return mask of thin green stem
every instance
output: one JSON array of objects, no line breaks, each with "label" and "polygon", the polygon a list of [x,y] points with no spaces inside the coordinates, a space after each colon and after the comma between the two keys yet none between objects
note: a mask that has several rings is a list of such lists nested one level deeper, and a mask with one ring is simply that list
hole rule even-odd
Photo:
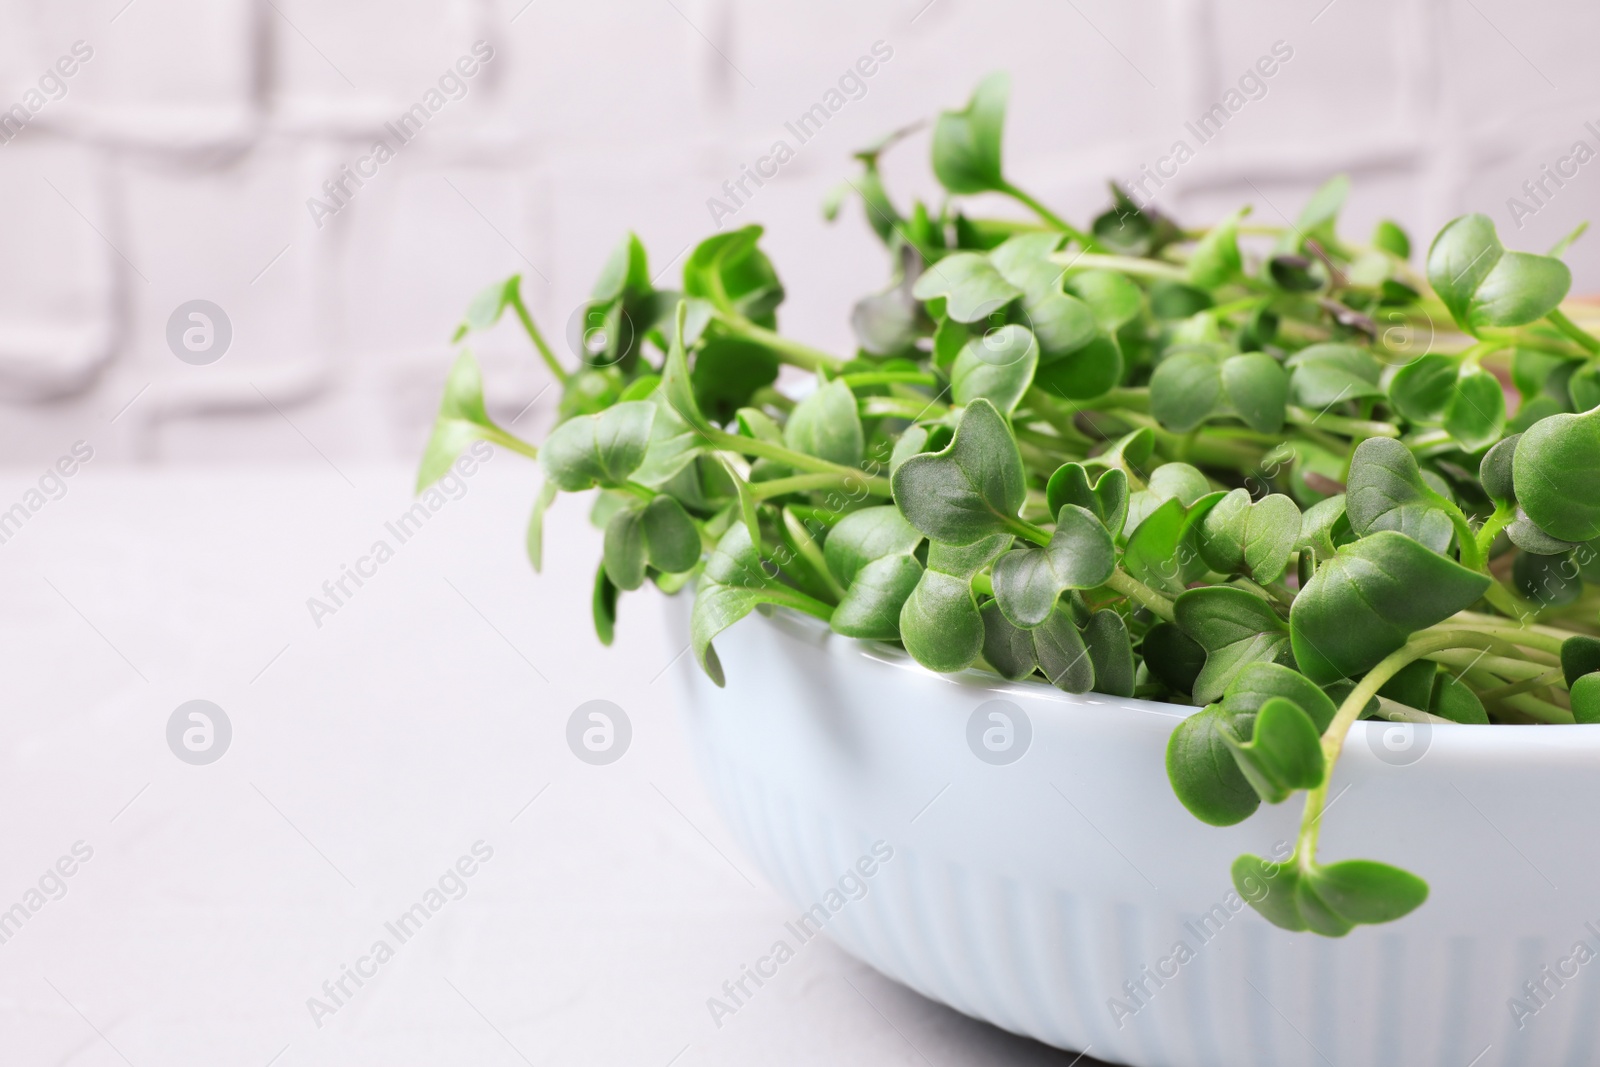
[{"label": "thin green stem", "polygon": [[762,594],[779,604],[813,616],[826,622],[831,622],[833,607],[795,588],[779,584],[775,584],[761,587]]},{"label": "thin green stem", "polygon": [[1484,648],[1492,639],[1466,632],[1448,632],[1416,636],[1370,669],[1342,702],[1328,728],[1322,735],[1322,745],[1326,767],[1322,783],[1308,792],[1295,854],[1302,870],[1309,870],[1314,861],[1321,816],[1326,807],[1328,790],[1334,768],[1350,728],[1362,711],[1382,686],[1409,664],[1432,653],[1452,648]]},{"label": "thin green stem", "polygon": [[1047,546],[1052,538],[1050,533],[1019,518],[1002,516],[1002,521],[1010,532],[1040,546]]},{"label": "thin green stem", "polygon": [[783,509],[782,515],[786,533],[797,553],[802,558],[836,603],[844,599],[846,591],[835,578],[827,565],[820,547],[800,518],[787,509]]},{"label": "thin green stem", "polygon": [[1600,341],[1575,323],[1558,307],[1547,314],[1545,318],[1562,333],[1592,355],[1600,355]]},{"label": "thin green stem", "polygon": [[1404,705],[1380,695],[1377,699],[1380,706],[1375,716],[1389,721],[1436,724],[1452,724],[1452,720]]},{"label": "thin green stem", "polygon": [[1490,551],[1496,537],[1515,517],[1515,504],[1502,503],[1497,506],[1495,511],[1483,524],[1474,536],[1480,559],[1487,563]]},{"label": "thin green stem", "polygon": [[1180,266],[1156,260],[1129,256],[1111,255],[1086,252],[1081,254],[1057,253],[1051,257],[1051,262],[1074,269],[1098,269],[1113,270],[1126,274],[1172,280],[1187,281],[1188,272]]},{"label": "thin green stem", "polygon": [[841,375],[840,379],[853,389],[864,386],[886,385],[900,383],[934,386],[938,385],[938,380],[933,374],[917,371],[871,371]]},{"label": "thin green stem", "polygon": [[1513,682],[1478,693],[1479,699],[1486,702],[1525,693],[1551,685],[1561,683],[1564,679],[1564,672],[1559,668],[1553,668],[1541,674]]},{"label": "thin green stem", "polygon": [[1576,720],[1571,711],[1528,694],[1519,694],[1504,698],[1501,702],[1539,721],[1551,724],[1573,724]]},{"label": "thin green stem", "polygon": [[538,458],[538,447],[520,439],[495,425],[482,431],[483,439],[534,460]]},{"label": "thin green stem", "polygon": [[1172,602],[1117,567],[1105,584],[1115,591],[1137,602],[1165,621],[1170,622],[1174,621],[1175,615]]},{"label": "thin green stem", "polygon": [[1549,664],[1532,662],[1522,657],[1521,651],[1513,647],[1503,647],[1501,651],[1510,655],[1494,655],[1482,651],[1470,652],[1452,649],[1430,654],[1427,658],[1458,671],[1487,671],[1501,679],[1486,688],[1494,688],[1508,679],[1518,681],[1531,677],[1537,677],[1549,669]]},{"label": "thin green stem", "polygon": [[570,379],[570,374],[563,368],[528,311],[522,299],[519,287],[511,287],[509,300],[517,316],[542,358],[558,381],[565,386]]},{"label": "thin green stem", "polygon": [[858,399],[858,410],[862,417],[886,417],[903,418],[913,420],[924,417],[939,417],[949,410],[947,406],[930,400],[891,396],[868,396]]},{"label": "thin green stem", "polygon": [[867,483],[861,474],[847,476],[824,472],[806,474],[750,483],[751,493],[758,501],[792,493],[835,489],[849,493],[854,487],[866,483],[869,494],[887,496],[891,495],[887,483],[880,478]]},{"label": "thin green stem", "polygon": [[[1453,617],[1430,628],[1427,633],[1469,630],[1499,639],[1509,645],[1518,646],[1539,651],[1552,656],[1559,656],[1565,639],[1535,628],[1516,626],[1508,620],[1488,621],[1466,620],[1458,621],[1458,617]],[[1492,615],[1479,617],[1493,620]]]},{"label": "thin green stem", "polygon": [[1400,433],[1397,427],[1386,422],[1353,418],[1324,412],[1315,413],[1301,407],[1291,405],[1287,409],[1287,422],[1302,427],[1318,427],[1358,439],[1377,437],[1399,438]]},{"label": "thin green stem", "polygon": [[1085,248],[1092,251],[1099,247],[1092,237],[1062,219],[1041,202],[1023,190],[1007,182],[998,191],[1016,200],[1031,210],[1052,227],[1066,234]]},{"label": "thin green stem", "polygon": [[769,349],[777,354],[782,361],[814,373],[820,370],[836,371],[847,362],[831,354],[791,339],[757,324],[735,313],[717,310],[712,313],[716,320],[730,332]]},{"label": "thin green stem", "polygon": [[832,474],[841,478],[858,480],[868,492],[877,495],[890,495],[888,479],[878,476],[870,476],[856,469],[798,452],[776,443],[734,434],[713,427],[703,434],[711,444],[718,448],[750,456],[770,459],[804,471]]}]

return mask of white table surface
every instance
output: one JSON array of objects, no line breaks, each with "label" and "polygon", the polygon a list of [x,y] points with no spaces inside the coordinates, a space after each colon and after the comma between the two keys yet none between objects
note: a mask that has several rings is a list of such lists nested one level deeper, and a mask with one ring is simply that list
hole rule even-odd
[{"label": "white table surface", "polygon": [[[404,545],[384,528],[410,505],[411,468],[355,465],[150,471],[90,463],[0,548],[5,845],[0,852],[0,911],[12,907],[80,840],[94,853],[0,948],[0,1064],[108,1067],[523,1065],[1071,1065],[1075,1058],[974,1022],[892,984],[820,938],[719,1030],[705,1002],[770,942],[792,910],[740,856],[701,789],[680,736],[671,661],[654,593],[625,596],[616,645],[602,649],[588,624],[588,593],[599,544],[579,501],[563,498],[550,518],[543,577],[530,572],[521,536],[538,475],[521,459],[501,453]],[[612,766],[585,766],[565,746],[564,722],[578,704],[600,697],[622,705],[635,726],[631,749]],[[181,763],[166,746],[166,722],[178,704],[202,697],[224,708],[235,732],[226,755],[207,767]],[[404,945],[384,929],[480,840],[494,856]],[[306,602],[382,537],[397,551],[318,629]],[[318,1026],[306,1002],[383,938],[395,955]],[[0,471],[0,511],[21,498],[40,470]]]}]

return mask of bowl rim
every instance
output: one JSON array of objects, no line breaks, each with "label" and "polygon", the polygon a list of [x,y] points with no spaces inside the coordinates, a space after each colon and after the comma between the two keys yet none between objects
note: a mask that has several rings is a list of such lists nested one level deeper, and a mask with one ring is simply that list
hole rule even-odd
[{"label": "bowl rim", "polygon": [[[1082,694],[1067,693],[1042,680],[1030,678],[1013,681],[987,670],[971,666],[955,673],[940,673],[920,665],[905,649],[888,642],[857,639],[835,633],[826,622],[788,608],[778,607],[752,614],[790,637],[824,645],[831,655],[869,661],[875,670],[888,669],[908,671],[947,684],[1020,695],[1060,708],[1101,706],[1141,712],[1180,720],[1202,711],[1203,707],[1104,694],[1093,691]],[[1439,724],[1436,733],[1430,723],[1430,745],[1442,745],[1461,754],[1496,753],[1509,756],[1513,747],[1524,754],[1555,748],[1600,754],[1600,724],[1449,724]],[[1347,736],[1345,756],[1352,754],[1350,740],[1366,737],[1368,731],[1403,725],[1386,720],[1357,720]]]}]

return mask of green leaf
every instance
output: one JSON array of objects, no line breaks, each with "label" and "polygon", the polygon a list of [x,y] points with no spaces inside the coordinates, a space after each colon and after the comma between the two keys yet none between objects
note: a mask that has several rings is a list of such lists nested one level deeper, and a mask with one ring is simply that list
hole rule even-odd
[{"label": "green leaf", "polygon": [[1237,858],[1231,868],[1232,881],[1239,895],[1272,924],[1286,930],[1298,932],[1309,929],[1297,906],[1296,898],[1300,880],[1298,872],[1292,863],[1273,863],[1247,853]]},{"label": "green leaf", "polygon": [[1153,453],[1155,442],[1154,432],[1146,426],[1124,435],[1098,455],[1087,458],[1082,461],[1086,469],[1121,469],[1131,477],[1143,478],[1146,466]]},{"label": "green leaf", "polygon": [[928,427],[914,424],[904,432],[895,443],[891,453],[889,468],[891,477],[905,461],[927,449],[931,435]]},{"label": "green leaf", "polygon": [[965,405],[979,398],[989,399],[1001,412],[1010,415],[1031,384],[1038,364],[1039,351],[1033,334],[1023,326],[1011,324],[969,340],[956,359],[951,372],[951,387],[955,403]]},{"label": "green leaf", "polygon": [[707,339],[697,353],[690,377],[697,408],[715,422],[726,423],[734,417],[736,411],[746,405],[757,390],[772,384],[778,377],[780,362],[776,353],[763,345],[734,337],[718,336]]},{"label": "green leaf", "polygon": [[848,587],[854,582],[858,572],[870,562],[889,556],[910,554],[923,540],[923,534],[908,523],[892,504],[863,508],[846,515],[829,531],[823,547],[824,558],[829,569],[840,584]]},{"label": "green leaf", "polygon": [[842,380],[836,379],[823,385],[799,403],[791,413],[784,429],[784,443],[791,449],[844,466],[855,467],[860,465],[864,452],[864,433],[854,394]]},{"label": "green leaf", "polygon": [[608,304],[621,298],[627,293],[649,293],[653,288],[644,246],[636,234],[630,232],[612,251],[595,282],[591,295],[592,303]]},{"label": "green leaf", "polygon": [[1288,294],[1301,294],[1313,292],[1325,286],[1329,282],[1327,269],[1320,259],[1311,259],[1301,255],[1279,254],[1268,259],[1266,274],[1279,289]]},{"label": "green leaf", "polygon": [[995,72],[981,81],[967,105],[963,110],[942,112],[935,124],[932,147],[932,166],[937,179],[950,193],[967,195],[1006,188],[1001,161],[1002,138],[1009,87],[1009,76]]},{"label": "green leaf", "polygon": [[884,555],[867,563],[859,569],[832,615],[830,622],[835,632],[848,637],[870,640],[898,640],[900,636],[899,623],[903,607],[922,577],[924,567],[910,554]]},{"label": "green leaf", "polygon": [[1582,542],[1569,542],[1553,537],[1531,521],[1523,510],[1519,508],[1515,511],[1513,520],[1506,526],[1504,531],[1511,542],[1526,552],[1544,555],[1560,555],[1571,551],[1579,546]]},{"label": "green leaf", "polygon": [[1454,219],[1438,233],[1429,251],[1426,268],[1430,285],[1462,328],[1469,329],[1468,314],[1472,297],[1504,252],[1491,220],[1483,214],[1471,214]]},{"label": "green leaf", "polygon": [[1210,294],[1204,290],[1179,282],[1160,278],[1150,284],[1149,297],[1151,313],[1159,321],[1168,322],[1192,320],[1202,312],[1214,307],[1215,303]]},{"label": "green leaf", "polygon": [[1476,329],[1519,326],[1537,321],[1558,307],[1569,291],[1572,279],[1570,269],[1559,259],[1523,252],[1505,252],[1472,296],[1468,309],[1469,324]]},{"label": "green leaf", "polygon": [[1297,789],[1313,789],[1322,783],[1327,768],[1318,732],[1308,715],[1293,701],[1281,697],[1272,697],[1265,702],[1255,719],[1251,741],[1241,742],[1224,733],[1239,768],[1259,796],[1268,803],[1282,803]]},{"label": "green leaf", "polygon": [[761,600],[755,590],[749,588],[702,580],[696,588],[691,617],[691,644],[701,667],[719,688],[725,684],[725,675],[712,643],[716,636],[749,614]]},{"label": "green leaf", "polygon": [[1066,290],[1077,297],[1089,306],[1103,331],[1113,333],[1139,315],[1143,306],[1143,295],[1138,286],[1122,274],[1108,270],[1092,269],[1073,272],[1066,277],[1064,284]]},{"label": "green leaf", "polygon": [[1457,723],[1479,725],[1488,725],[1489,721],[1485,708],[1476,693],[1461,679],[1441,670],[1436,676],[1428,710],[1434,714]]},{"label": "green leaf", "polygon": [[1244,666],[1227,686],[1219,706],[1234,719],[1236,735],[1242,738],[1250,737],[1250,730],[1240,725],[1255,715],[1270,698],[1279,697],[1292,701],[1308,715],[1320,734],[1326,731],[1335,716],[1337,710],[1334,700],[1313,682],[1298,671],[1279,663],[1259,661]]},{"label": "green leaf", "polygon": [[1560,660],[1565,680],[1569,687],[1575,684],[1580,677],[1600,671],[1600,638],[1580,634],[1571,636],[1565,639],[1560,650]]},{"label": "green leaf", "polygon": [[1271,494],[1252,504],[1248,490],[1241,488],[1231,491],[1211,508],[1198,525],[1198,546],[1207,563],[1221,574],[1247,574],[1260,584],[1272,583],[1282,576],[1301,534],[1301,513],[1291,498],[1282,494]]},{"label": "green leaf", "polygon": [[1149,388],[1151,412],[1163,427],[1177,433],[1188,433],[1220,410],[1223,397],[1223,382],[1220,364],[1212,351],[1197,348],[1172,350],[1156,368],[1151,378]]},{"label": "green leaf", "polygon": [[1504,433],[1506,425],[1506,410],[1504,394],[1498,378],[1480,369],[1464,369],[1456,381],[1445,410],[1443,425],[1465,452],[1476,452],[1498,441]]},{"label": "green leaf", "polygon": [[1002,416],[990,402],[980,398],[966,407],[951,443],[942,452],[917,454],[904,461],[892,476],[893,498],[905,517],[931,539],[954,545],[969,544],[996,533],[1012,530],[1026,496],[1024,470],[1017,445]]},{"label": "green leaf", "polygon": [[1239,769],[1228,743],[1233,734],[1232,715],[1220,705],[1212,705],[1182,719],[1170,737],[1165,756],[1168,778],[1176,796],[1188,811],[1203,822],[1213,826],[1231,826],[1246,819],[1259,808],[1260,798]]},{"label": "green leaf", "polygon": [[1403,261],[1409,259],[1411,248],[1410,238],[1401,226],[1391,220],[1385,219],[1379,222],[1375,228],[1371,244]]},{"label": "green leaf", "polygon": [[1093,513],[1077,505],[1067,504],[1062,507],[1048,545],[1042,548],[1017,548],[996,560],[992,573],[995,597],[1006,617],[1014,624],[1028,629],[1039,625],[1050,616],[1061,593],[1071,589],[1092,589],[1106,583],[1115,568],[1116,556],[1111,534]]},{"label": "green leaf", "polygon": [[1176,498],[1187,507],[1193,504],[1212,491],[1208,478],[1197,468],[1184,462],[1167,462],[1156,468],[1148,479],[1148,490],[1160,498]]},{"label": "green leaf", "polygon": [[1582,594],[1582,583],[1578,569],[1566,552],[1555,554],[1541,554],[1524,551],[1513,560],[1512,583],[1523,596],[1541,608],[1561,607],[1576,602]]},{"label": "green leaf", "polygon": [[642,522],[643,508],[638,506],[622,508],[614,513],[606,525],[603,544],[603,560],[606,573],[619,590],[630,591],[639,588],[644,582],[647,563],[646,547]]},{"label": "green leaf", "polygon": [[1427,265],[1428,281],[1462,329],[1475,333],[1486,327],[1512,327],[1536,321],[1557,308],[1571,286],[1570,270],[1558,259],[1519,252],[1505,252],[1487,215],[1473,214],[1455,219],[1441,230],[1430,249]]},{"label": "green leaf", "polygon": [[981,571],[997,558],[1013,543],[1013,537],[1005,532],[987,537],[968,545],[957,546],[936,542],[929,542],[926,560],[927,568],[952,576],[969,579]]},{"label": "green leaf", "polygon": [[1306,510],[1302,516],[1300,536],[1296,545],[1297,549],[1311,552],[1318,562],[1331,558],[1340,546],[1355,538],[1346,513],[1346,496],[1341,493],[1319,501]]},{"label": "green leaf", "polygon": [[656,405],[648,401],[633,401],[618,404],[599,413],[570,419],[552,432],[540,451],[540,460],[548,476],[562,491],[577,492],[599,485],[609,488],[621,487],[642,464],[649,444]]},{"label": "green leaf", "polygon": [[777,602],[778,598],[762,588],[766,580],[758,551],[746,527],[736,522],[723,534],[707,560],[704,572],[697,586],[691,617],[691,646],[702,668],[719,687],[725,684],[724,673],[711,642],[717,635],[749,614],[758,604]]},{"label": "green leaf", "polygon": [[1559,540],[1578,542],[1600,538],[1600,408],[1583,414],[1559,414],[1543,419],[1524,432],[1515,447],[1513,462],[1514,484],[1518,503],[1538,527]]},{"label": "green leaf", "polygon": [[1443,354],[1431,353],[1421,356],[1401,368],[1391,381],[1389,389],[1390,400],[1401,415],[1415,422],[1434,423],[1441,421],[1454,393],[1459,367],[1457,361]]},{"label": "green leaf", "polygon": [[1083,636],[1094,670],[1094,687],[1097,692],[1113,696],[1131,697],[1135,689],[1135,664],[1130,636],[1126,624],[1120,614],[1110,609],[1102,609],[1092,614],[1083,629]]},{"label": "green leaf", "polygon": [[476,294],[469,305],[463,321],[458,327],[452,338],[452,343],[460,342],[469,332],[488,329],[497,324],[506,307],[511,305],[520,292],[520,275],[514,275],[505,280],[493,283]]},{"label": "green leaf", "polygon": [[1224,586],[1211,586],[1186,590],[1175,599],[1174,608],[1176,623],[1207,652],[1205,664],[1193,684],[1192,692],[1196,703],[1207,704],[1221,698],[1228,685],[1245,666],[1258,662],[1290,662],[1289,628],[1266,601],[1243,589]]},{"label": "green leaf", "polygon": [[985,634],[984,625],[972,595],[969,578],[960,578],[931,569],[925,570],[903,606],[899,620],[900,636],[907,650],[917,662],[931,670],[943,673],[959,671],[971,665],[981,653]]},{"label": "green leaf", "polygon": [[1237,241],[1237,226],[1249,209],[1242,207],[1215,224],[1197,243],[1187,265],[1189,279],[1194,285],[1207,289],[1216,289],[1240,275],[1242,260]]},{"label": "green leaf", "polygon": [[419,493],[444,476],[463,450],[474,441],[480,439],[492,440],[498,429],[487,414],[483,398],[481,373],[477,362],[470,352],[463,351],[454,364],[447,379],[438,414],[420,465],[415,491]]},{"label": "green leaf", "polygon": [[710,424],[698,406],[687,361],[686,346],[689,342],[685,338],[689,314],[689,301],[682,301],[676,306],[672,335],[658,391],[686,425],[702,432],[710,431]]},{"label": "green leaf", "polygon": [[1006,281],[1023,291],[1022,308],[1025,323],[1034,333],[1039,343],[1041,364],[1048,364],[1080,349],[1095,339],[1100,329],[1093,310],[1081,300],[1062,291],[1063,269],[1049,258],[1065,239],[1060,233],[1025,233],[1010,238],[990,253],[990,260]]},{"label": "green leaf", "polygon": [[1363,537],[1380,530],[1392,530],[1402,533],[1441,554],[1447,551],[1455,533],[1443,499],[1424,482],[1415,457],[1403,443],[1389,438],[1369,438],[1358,445],[1352,455],[1345,497],[1347,514],[1353,532]]},{"label": "green leaf", "polygon": [[1328,865],[1314,865],[1303,879],[1302,897],[1306,890],[1313,894],[1331,911],[1352,924],[1379,924],[1394,921],[1408,914],[1424,903],[1428,895],[1428,884],[1413,874],[1386,864],[1364,860],[1350,860]]},{"label": "green leaf", "polygon": [[1074,621],[1070,608],[1059,603],[1046,621],[1031,630],[1035,657],[1041,671],[1053,686],[1070,693],[1084,693],[1093,690],[1095,682],[1094,665],[1085,642]]},{"label": "green leaf", "polygon": [[1058,514],[1063,506],[1070,504],[1084,508],[1094,514],[1114,536],[1121,533],[1128,511],[1129,496],[1127,475],[1121,468],[1103,470],[1091,486],[1087,469],[1077,462],[1068,462],[1059,467],[1050,478],[1046,488],[1046,503],[1051,514]]},{"label": "green leaf", "polygon": [[1249,426],[1258,432],[1274,434],[1281,432],[1285,421],[1290,377],[1275,359],[1261,352],[1254,352],[1231,357],[1223,361],[1220,369],[1223,392],[1233,411]]},{"label": "green leaf", "polygon": [[670,496],[661,495],[654,498],[642,510],[641,523],[647,558],[651,566],[664,573],[675,574],[692,570],[700,561],[702,546],[698,528],[678,500]]},{"label": "green leaf", "polygon": [[757,408],[741,408],[736,412],[735,421],[740,434],[753,439],[775,443],[782,443],[782,428],[766,413]]},{"label": "green leaf", "polygon": [[1468,570],[1397,531],[1379,531],[1339,549],[1334,558],[1321,565],[1293,602],[1290,619],[1292,646],[1297,665],[1312,680],[1325,683],[1359,674],[1402,646],[1412,633],[1438,623],[1475,602],[1490,585],[1490,577]]},{"label": "green leaf", "polygon": [[983,659],[1006,679],[1014,681],[1031,676],[1036,666],[1031,631],[1013,626],[1004,616],[995,601],[989,599],[980,610],[984,625]]},{"label": "green leaf", "polygon": [[684,421],[669,401],[663,388],[658,387],[648,398],[656,407],[644,460],[634,473],[632,480],[652,488],[659,488],[678,476],[701,454],[707,443],[706,437]]},{"label": "green leaf", "polygon": [[592,617],[597,636],[603,646],[610,646],[613,642],[614,638],[618,592],[616,586],[608,579],[603,562],[597,569],[591,600]]},{"label": "green leaf", "polygon": [[1074,400],[1094,398],[1105,394],[1122,380],[1124,362],[1120,347],[1113,336],[1101,333],[1094,336],[1079,348],[1048,363],[1041,362],[1035,376],[1035,383],[1046,391]]},{"label": "green leaf", "polygon": [[544,515],[557,496],[558,488],[553,481],[546,479],[542,484],[533,506],[525,536],[525,545],[527,554],[534,571],[540,573],[542,566],[543,524]]},{"label": "green leaf", "polygon": [[1575,721],[1581,724],[1600,724],[1600,673],[1591,673],[1580,677],[1572,682],[1570,688],[1570,702]]},{"label": "green leaf", "polygon": [[1382,367],[1370,351],[1354,346],[1338,343],[1319,343],[1301,350],[1289,358],[1291,400],[1298,405],[1319,411],[1339,402],[1369,397],[1381,397],[1385,395],[1379,383]]},{"label": "green leaf", "polygon": [[1386,682],[1379,690],[1379,695],[1414,709],[1426,711],[1431,709],[1435,681],[1439,671],[1437,664],[1429,660],[1417,660],[1403,668]]},{"label": "green leaf", "polygon": [[1175,693],[1188,694],[1204,665],[1206,654],[1203,648],[1173,623],[1161,622],[1149,627],[1140,650],[1150,673]]},{"label": "green leaf", "polygon": [[949,368],[972,335],[966,325],[946,316],[939,319],[934,335],[932,353],[935,366],[941,369]]},{"label": "green leaf", "polygon": [[752,543],[759,543],[761,535],[758,510],[759,502],[754,495],[747,480],[739,474],[732,461],[726,454],[717,453],[717,459],[726,476],[734,485],[737,497],[739,520],[743,522],[750,536]]},{"label": "green leaf", "polygon": [[745,318],[770,329],[775,326],[775,310],[785,294],[769,258],[756,246],[764,231],[758,224],[720,233],[703,240],[690,254],[683,268],[684,295],[703,299],[719,310]]},{"label": "green leaf", "polygon": [[1022,291],[1005,279],[986,255],[972,252],[958,252],[947,256],[933,264],[919,277],[912,290],[914,296],[921,301],[945,298],[947,317],[961,323],[973,323],[986,318],[1022,295]]},{"label": "green leaf", "polygon": [[1179,554],[1189,528],[1186,510],[1180,500],[1172,498],[1163,502],[1136,527],[1128,538],[1123,557],[1123,566],[1132,576],[1152,588],[1172,594],[1180,593],[1184,586],[1184,560]]},{"label": "green leaf", "polygon": [[1349,176],[1340,174],[1331,178],[1315,192],[1302,209],[1295,228],[1301,233],[1310,237],[1321,239],[1324,244],[1335,241],[1335,223],[1347,197],[1350,185]]},{"label": "green leaf", "polygon": [[990,261],[1006,280],[1031,298],[1061,292],[1062,268],[1049,259],[1061,246],[1066,236],[1053,232],[1025,232],[1010,237],[989,253]]}]

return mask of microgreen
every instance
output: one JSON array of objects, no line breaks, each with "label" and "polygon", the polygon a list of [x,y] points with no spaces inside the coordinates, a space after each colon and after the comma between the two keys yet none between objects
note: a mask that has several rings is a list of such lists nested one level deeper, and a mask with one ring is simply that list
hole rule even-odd
[{"label": "microgreen", "polygon": [[[603,538],[591,605],[597,635],[611,643],[620,599],[650,584],[669,594],[692,587],[691,646],[702,669],[723,684],[714,639],[760,606],[810,613],[846,638],[897,643],[930,671],[988,670],[1015,681],[1202,706],[1173,729],[1165,759],[1174,794],[1201,822],[1225,827],[1300,793],[1306,806],[1295,853],[1282,864],[1241,855],[1231,873],[1242,897],[1276,926],[1330,936],[1403,917],[1427,899],[1424,879],[1376,860],[1319,861],[1318,840],[1332,772],[1355,720],[1374,716],[1461,725],[1600,722],[1600,341],[1562,309],[1571,275],[1557,257],[1505,249],[1488,217],[1470,214],[1443,227],[1419,269],[1405,231],[1384,220],[1366,245],[1338,232],[1349,181],[1336,177],[1313,194],[1291,226],[1245,223],[1248,205],[1209,226],[1186,228],[1115,187],[1109,208],[1080,230],[1010,180],[1001,153],[1008,82],[996,75],[932,127],[931,168],[951,199],[896,208],[878,166],[908,130],[855,154],[867,222],[888,253],[884,284],[850,311],[857,351],[828,353],[778,329],[785,290],[756,225],[715,234],[687,252],[678,289],[656,289],[642,241],[630,234],[611,253],[581,313],[576,366],[555,359],[512,278],[490,284],[470,303],[456,342],[514,317],[563,389],[556,426],[537,449],[491,419],[477,363],[464,349],[450,373],[417,488],[442,478],[463,448],[480,439],[537,459],[544,471],[525,536],[535,569],[543,558],[543,515],[563,493],[591,492]],[[999,195],[1028,207],[1030,221],[980,216],[975,198]],[[1435,337],[1430,351],[1407,358],[1378,321]]]}]

